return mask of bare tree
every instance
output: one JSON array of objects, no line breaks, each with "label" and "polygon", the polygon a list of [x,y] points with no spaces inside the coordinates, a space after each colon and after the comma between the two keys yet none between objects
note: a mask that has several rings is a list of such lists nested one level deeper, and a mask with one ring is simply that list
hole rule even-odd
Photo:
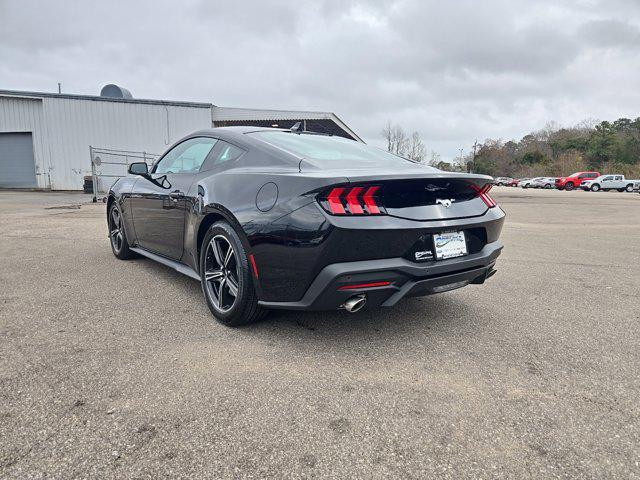
[{"label": "bare tree", "polygon": [[432,150],[429,154],[428,166],[429,165],[435,167],[440,163],[441,159],[440,155],[436,152]]},{"label": "bare tree", "polygon": [[387,140],[387,150],[392,153],[402,156],[406,156],[409,141],[404,131],[400,125],[394,124],[389,120],[381,132],[382,136]]},{"label": "bare tree", "polygon": [[391,152],[393,147],[393,125],[389,119],[386,124],[381,131],[381,135],[384,137],[387,142],[387,151]]},{"label": "bare tree", "polygon": [[417,131],[414,131],[411,137],[408,142],[407,158],[422,163],[426,160],[426,148]]}]

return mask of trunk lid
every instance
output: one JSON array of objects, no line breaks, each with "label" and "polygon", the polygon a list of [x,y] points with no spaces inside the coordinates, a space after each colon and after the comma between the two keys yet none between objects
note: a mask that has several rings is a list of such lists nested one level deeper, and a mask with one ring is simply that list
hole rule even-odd
[{"label": "trunk lid", "polygon": [[[439,171],[433,168],[420,165],[412,165],[396,170],[375,168],[375,173],[362,169],[337,169],[319,172],[312,168],[313,174],[334,177],[337,183],[331,187],[346,187],[345,196],[351,187],[359,186],[368,187],[374,185],[381,187],[376,194],[377,200],[389,216],[420,221],[430,221],[446,219],[467,218],[483,215],[489,208],[480,195],[480,190],[492,180],[489,176]],[[331,188],[320,193],[319,199],[327,198]],[[345,209],[349,211],[348,203],[343,198]],[[300,170],[305,173],[302,167],[302,161]]]}]

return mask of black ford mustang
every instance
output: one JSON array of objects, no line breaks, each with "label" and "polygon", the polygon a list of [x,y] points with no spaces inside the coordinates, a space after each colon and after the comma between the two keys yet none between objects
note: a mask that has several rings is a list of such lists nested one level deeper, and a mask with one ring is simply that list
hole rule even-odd
[{"label": "black ford mustang", "polygon": [[505,215],[488,194],[492,179],[488,176],[445,172],[413,162],[356,141],[299,131],[250,127],[228,127],[195,132],[176,143],[149,169],[143,162],[129,165],[130,175],[115,182],[108,195],[107,216],[112,249],[116,257],[124,260],[140,254],[169,266],[200,281],[208,305],[214,316],[225,325],[236,326],[256,321],[269,309],[321,310],[342,308],[354,312],[365,306],[391,306],[404,297],[433,294],[483,282],[495,272],[494,264],[503,246],[498,240]]}]

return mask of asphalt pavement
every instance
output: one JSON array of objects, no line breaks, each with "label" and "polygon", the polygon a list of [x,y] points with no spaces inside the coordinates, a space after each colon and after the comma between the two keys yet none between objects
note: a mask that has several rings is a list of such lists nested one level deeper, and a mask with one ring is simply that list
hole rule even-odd
[{"label": "asphalt pavement", "polygon": [[404,300],[393,309],[319,313],[274,312],[259,324],[241,329],[228,329],[212,320],[197,282],[146,259],[119,261],[110,253],[103,204],[88,204],[88,195],[0,191],[0,478],[588,478],[640,478],[640,194],[524,190],[502,187],[492,192],[508,215],[502,235],[505,249],[497,264],[498,273],[486,283],[430,297]]}]

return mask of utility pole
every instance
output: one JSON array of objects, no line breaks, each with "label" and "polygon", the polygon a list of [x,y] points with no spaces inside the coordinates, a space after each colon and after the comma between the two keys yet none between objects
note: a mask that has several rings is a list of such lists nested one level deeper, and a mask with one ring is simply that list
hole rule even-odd
[{"label": "utility pole", "polygon": [[58,82],[58,94],[61,94],[61,84],[62,83]]},{"label": "utility pole", "polygon": [[467,164],[467,171],[468,173],[472,173],[473,167],[475,164],[476,152],[478,144],[477,138],[473,145],[473,155],[471,164]]}]

